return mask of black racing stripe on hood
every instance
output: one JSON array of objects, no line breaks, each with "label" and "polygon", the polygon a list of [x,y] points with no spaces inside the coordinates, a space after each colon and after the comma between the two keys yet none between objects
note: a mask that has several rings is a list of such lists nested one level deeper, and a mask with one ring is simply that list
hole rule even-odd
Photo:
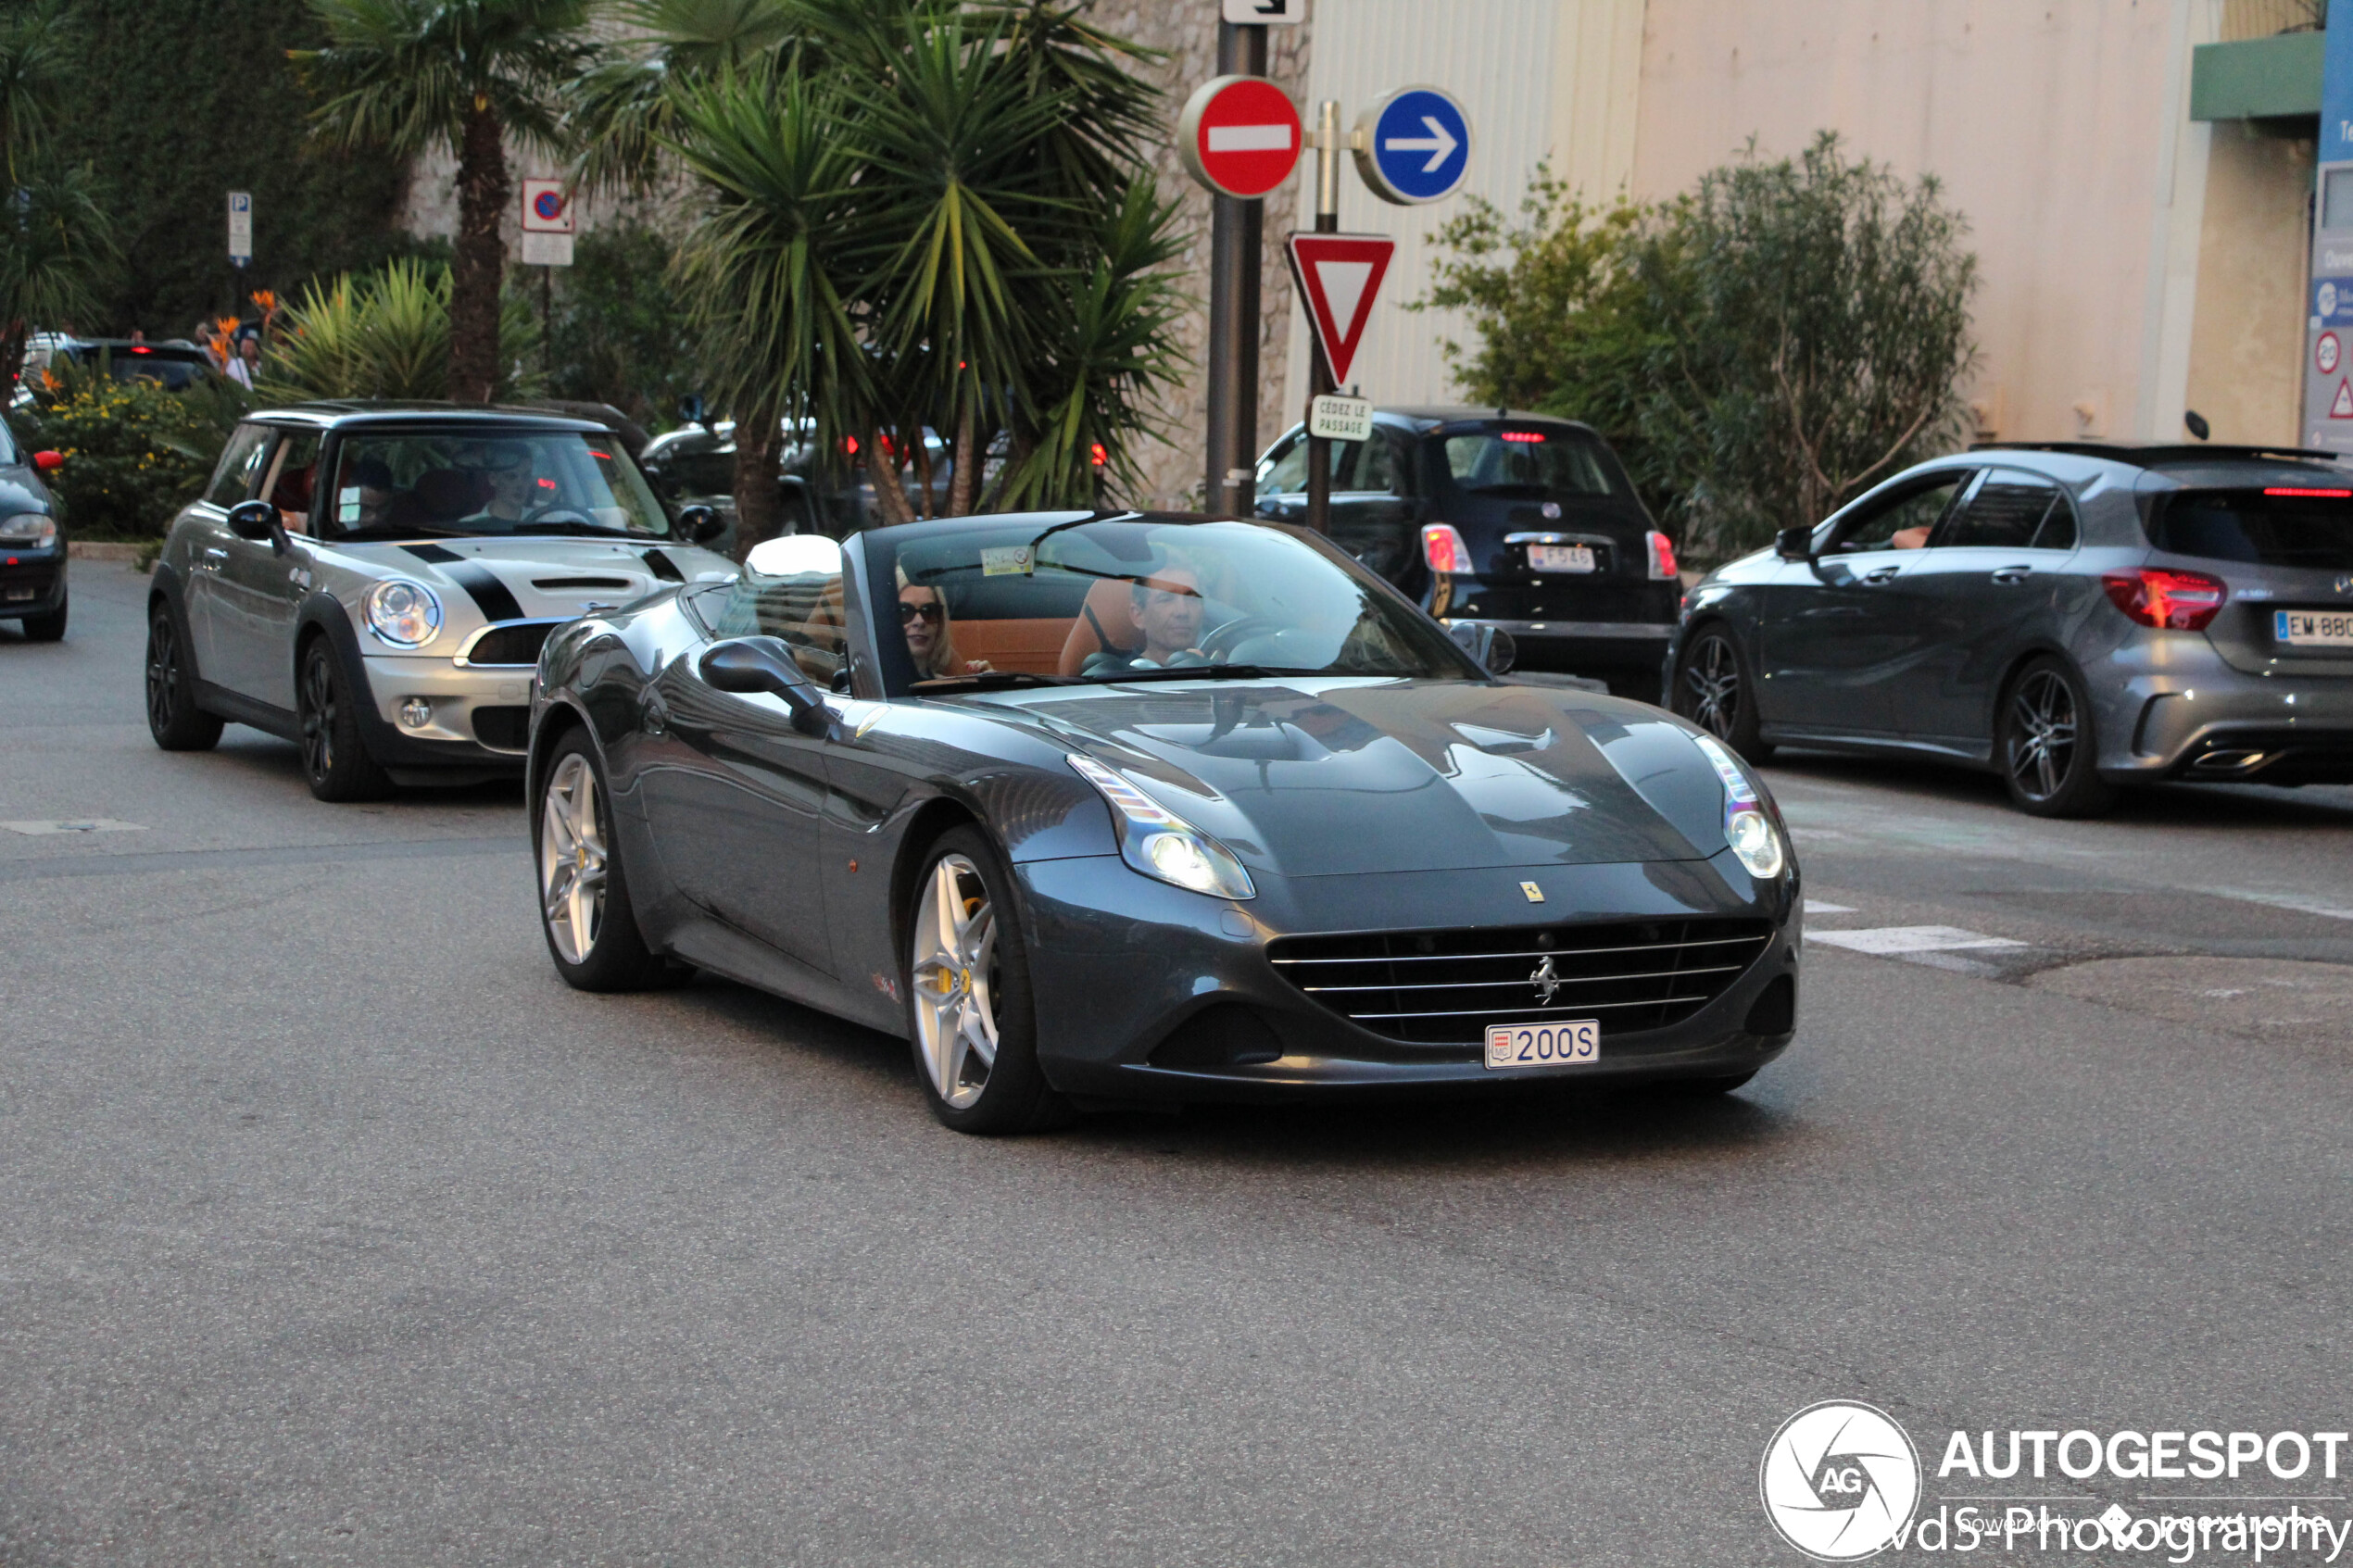
[{"label": "black racing stripe on hood", "polygon": [[437,545],[426,543],[403,546],[402,548],[421,559],[430,563],[440,564],[462,560],[462,557]]},{"label": "black racing stripe on hood", "polygon": [[508,587],[493,573],[478,563],[463,562],[456,565],[445,564],[441,570],[472,597],[485,618],[492,622],[522,619],[524,612]]},{"label": "black racing stripe on hood", "polygon": [[643,558],[658,580],[682,583],[686,580],[674,562],[661,548],[648,548],[643,552]]}]

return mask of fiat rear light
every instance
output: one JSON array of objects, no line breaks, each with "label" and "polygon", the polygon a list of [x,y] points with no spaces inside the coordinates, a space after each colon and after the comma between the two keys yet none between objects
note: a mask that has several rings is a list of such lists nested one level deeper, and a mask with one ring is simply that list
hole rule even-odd
[{"label": "fiat rear light", "polygon": [[1474,570],[1469,551],[1462,536],[1453,525],[1441,522],[1426,525],[1422,531],[1422,540],[1426,561],[1432,571],[1452,574],[1470,574]]},{"label": "fiat rear light", "polygon": [[2201,631],[2210,625],[2227,598],[2228,589],[2222,580],[2202,573],[2172,570],[2145,568],[2133,571],[2104,574],[2102,582],[2105,592],[2117,608],[2136,622],[2151,628]]},{"label": "fiat rear light", "polygon": [[1652,531],[1646,534],[1648,549],[1648,577],[1655,581],[1676,580],[1679,576],[1678,563],[1670,539],[1663,532]]}]

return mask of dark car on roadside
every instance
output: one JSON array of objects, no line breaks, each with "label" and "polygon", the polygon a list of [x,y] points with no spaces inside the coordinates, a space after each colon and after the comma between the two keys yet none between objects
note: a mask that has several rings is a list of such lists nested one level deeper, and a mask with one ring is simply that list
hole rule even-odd
[{"label": "dark car on roadside", "polygon": [[0,620],[16,619],[28,641],[55,642],[65,636],[69,611],[67,540],[60,527],[56,499],[41,477],[63,465],[65,457],[57,451],[29,451],[5,421],[0,421]]},{"label": "dark car on roadside", "polygon": [[[1643,506],[1619,460],[1598,433],[1577,421],[1513,410],[1433,408],[1377,410],[1369,439],[1332,443],[1329,532],[1334,542],[1428,609],[1443,625],[1494,628],[1515,640],[1519,668],[1602,677],[1622,695],[1655,696],[1660,656],[1675,628],[1680,586],[1672,544]],[[1309,443],[1302,425],[1270,445],[1257,467],[1257,513],[1273,521],[1305,521]]]},{"label": "dark car on roadside", "polygon": [[1780,745],[1959,763],[1995,771],[2020,809],[2046,816],[2090,815],[2109,805],[2119,785],[2161,781],[2293,784],[2353,783],[2353,477],[2326,452],[2201,445],[2059,444],[1984,445],[1907,469],[1818,524],[1786,529],[1774,546],[1727,564],[1695,584],[1669,663],[1672,708],[1756,762]]},{"label": "dark car on roadside", "polygon": [[[803,426],[786,429],[778,458],[778,500],[786,533],[819,533],[837,538],[887,521],[877,506],[869,467],[859,453],[855,437],[844,440],[846,462],[824,465]],[[651,438],[637,456],[647,477],[665,502],[673,506],[701,505],[712,508],[725,524],[711,547],[726,554],[734,546],[736,437],[735,420],[694,420]],[[931,481],[932,511],[937,512],[947,501],[955,468],[951,450],[935,432],[924,432]],[[912,508],[922,512],[922,491],[910,467],[901,485]]]},{"label": "dark car on roadside", "polygon": [[58,333],[37,334],[29,345],[23,375],[34,380],[40,371],[66,362],[118,381],[146,380],[176,393],[201,382],[218,379],[219,373],[208,354],[198,345],[181,340],[157,343],[118,338],[84,338]]}]

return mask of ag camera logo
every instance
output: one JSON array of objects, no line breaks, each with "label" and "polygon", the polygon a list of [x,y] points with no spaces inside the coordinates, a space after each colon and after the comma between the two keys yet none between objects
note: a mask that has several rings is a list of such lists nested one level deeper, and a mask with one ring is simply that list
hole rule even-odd
[{"label": "ag camera logo", "polygon": [[1786,1421],[1768,1443],[1760,1468],[1760,1496],[1769,1522],[1789,1545],[1816,1561],[1843,1562],[1869,1558],[1898,1539],[1908,1524],[1919,1500],[1921,1471],[1917,1451],[1904,1430],[1884,1412],[1863,1403],[1831,1400],[1807,1407]]}]

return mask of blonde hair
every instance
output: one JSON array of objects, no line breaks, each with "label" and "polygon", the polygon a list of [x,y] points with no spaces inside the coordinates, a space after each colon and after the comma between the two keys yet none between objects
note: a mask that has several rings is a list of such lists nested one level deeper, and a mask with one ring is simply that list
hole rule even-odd
[{"label": "blonde hair", "polygon": [[920,675],[936,677],[968,673],[955,647],[951,615],[945,595],[930,584],[912,583],[903,566],[896,566],[895,571],[898,590],[901,593],[913,586],[931,593],[940,610],[940,619],[929,659],[920,670]]}]

